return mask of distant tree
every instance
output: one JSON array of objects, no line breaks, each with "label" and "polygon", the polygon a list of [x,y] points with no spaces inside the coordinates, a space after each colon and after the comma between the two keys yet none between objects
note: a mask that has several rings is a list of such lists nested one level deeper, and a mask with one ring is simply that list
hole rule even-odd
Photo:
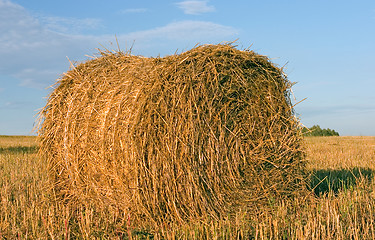
[{"label": "distant tree", "polygon": [[305,127],[301,129],[304,136],[339,136],[339,133],[334,130],[328,128],[326,129],[322,129],[319,125],[315,125],[310,128]]}]

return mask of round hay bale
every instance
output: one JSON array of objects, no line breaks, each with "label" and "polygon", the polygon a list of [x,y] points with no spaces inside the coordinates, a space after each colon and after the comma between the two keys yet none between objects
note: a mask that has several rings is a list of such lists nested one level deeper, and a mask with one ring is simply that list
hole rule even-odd
[{"label": "round hay bale", "polygon": [[221,218],[236,210],[240,206],[263,203],[269,199],[294,195],[301,187],[304,165],[300,134],[289,95],[291,84],[283,72],[265,57],[248,50],[238,50],[230,44],[199,46],[182,54],[159,58],[145,58],[119,52],[103,52],[101,56],[78,65],[62,76],[41,113],[43,120],[40,131],[42,156],[48,161],[51,176],[56,192],[65,199],[75,202],[91,201],[103,206],[113,205],[130,215],[134,224],[151,225],[171,221],[181,222],[202,218]]}]

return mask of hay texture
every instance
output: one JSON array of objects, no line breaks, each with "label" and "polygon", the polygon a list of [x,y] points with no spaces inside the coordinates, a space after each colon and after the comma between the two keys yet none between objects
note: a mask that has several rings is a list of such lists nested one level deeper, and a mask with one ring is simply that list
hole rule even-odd
[{"label": "hay texture", "polygon": [[40,130],[42,156],[48,161],[51,176],[56,192],[63,198],[75,203],[91,201],[103,206],[115,206],[125,212],[134,224],[160,224],[167,221],[183,222],[201,218],[220,218],[226,216],[241,206],[261,203],[269,199],[293,195],[301,186],[303,167],[303,154],[300,148],[301,137],[290,99],[290,83],[281,69],[272,64],[267,57],[259,55],[249,50],[238,50],[230,44],[199,46],[182,54],[155,58],[140,57],[121,52],[102,52],[101,56],[75,66],[61,77],[42,112],[43,121]]}]

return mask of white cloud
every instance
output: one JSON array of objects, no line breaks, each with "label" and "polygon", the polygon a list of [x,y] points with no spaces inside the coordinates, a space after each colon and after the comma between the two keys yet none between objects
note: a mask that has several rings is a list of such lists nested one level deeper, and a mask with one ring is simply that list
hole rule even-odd
[{"label": "white cloud", "polygon": [[[78,35],[71,35],[49,30],[49,26],[45,25],[36,18],[32,16],[21,6],[8,1],[0,0],[0,73],[4,75],[15,77],[20,80],[20,84],[24,86],[32,86],[38,88],[47,86],[54,82],[57,75],[63,71],[69,65],[66,56],[74,58],[82,57],[90,49],[92,50],[98,43],[96,38]],[[56,25],[59,22],[64,22],[63,20],[55,21]]]},{"label": "white cloud", "polygon": [[234,40],[239,32],[238,30],[232,27],[204,21],[180,21],[167,24],[167,25],[146,30],[133,32],[127,34],[119,35],[118,39],[120,43],[134,43],[132,50],[133,53],[147,56],[153,56],[174,54],[178,50],[186,50],[192,48],[197,44],[216,43]]},{"label": "white cloud", "polygon": [[41,16],[41,17],[37,19],[40,21],[41,25],[42,25],[49,30],[58,32],[63,33],[76,33],[80,32],[84,30],[88,30],[97,29],[97,28],[102,26],[101,20],[93,18],[86,18],[82,19],[74,18],[67,18],[51,16]]},{"label": "white cloud", "polygon": [[[115,41],[115,35],[85,35],[77,33],[69,33],[65,30],[73,24],[72,19],[52,18],[56,20],[50,25],[31,15],[21,6],[8,1],[0,0],[0,74],[14,77],[19,79],[19,85],[38,88],[44,88],[54,83],[56,78],[63,72],[69,69],[69,64],[67,57],[72,60],[79,61],[86,59],[85,55],[92,55],[96,48],[102,48],[101,44],[110,49],[114,46],[108,46],[110,41]],[[193,47],[197,43],[211,43],[234,39],[239,31],[231,27],[204,21],[179,21],[156,28],[117,35],[120,46],[124,43],[135,43],[133,50],[134,54],[153,55],[173,53],[179,48]],[[87,27],[94,26],[99,22],[83,19],[78,21],[78,25]]]},{"label": "white cloud", "polygon": [[0,8],[3,7],[11,6],[17,8],[23,8],[19,6],[20,5],[14,4],[10,1],[8,0],[0,0]]},{"label": "white cloud", "polygon": [[200,14],[204,13],[211,12],[215,11],[215,7],[211,5],[208,5],[208,1],[201,1],[193,0],[189,0],[187,1],[183,1],[176,4],[179,8],[183,10],[185,14],[197,15]]},{"label": "white cloud", "polygon": [[181,21],[168,24],[164,26],[148,30],[135,32],[128,34],[124,35],[124,37],[135,39],[153,39],[164,38],[172,40],[199,40],[200,39],[205,40],[220,37],[226,37],[236,35],[239,31],[231,27],[230,27],[210,22],[202,21]]}]

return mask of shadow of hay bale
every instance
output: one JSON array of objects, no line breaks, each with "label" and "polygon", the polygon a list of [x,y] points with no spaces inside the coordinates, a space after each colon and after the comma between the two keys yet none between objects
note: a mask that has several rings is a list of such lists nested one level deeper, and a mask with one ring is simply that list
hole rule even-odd
[{"label": "shadow of hay bale", "polygon": [[114,205],[132,217],[132,222],[137,226],[165,224],[170,221],[181,222],[212,218],[216,219],[225,217],[242,207],[267,203],[269,198],[276,198],[298,195],[303,188],[304,156],[301,146],[302,138],[290,99],[290,83],[281,69],[272,64],[267,57],[259,55],[249,50],[241,51],[229,44],[199,46],[187,52],[162,58],[144,58],[120,52],[102,52],[102,56],[78,65],[66,73],[58,82],[41,114],[42,126],[40,130],[41,154],[49,163],[51,179],[58,194],[72,203],[94,201],[100,206]]},{"label": "shadow of hay bale", "polygon": [[335,170],[326,169],[314,170],[312,173],[310,181],[309,188],[314,191],[315,195],[320,196],[327,194],[330,192],[337,194],[341,191],[355,188],[359,182],[365,181],[367,183],[371,183],[374,174],[372,169],[366,168],[354,167],[356,168]]}]

